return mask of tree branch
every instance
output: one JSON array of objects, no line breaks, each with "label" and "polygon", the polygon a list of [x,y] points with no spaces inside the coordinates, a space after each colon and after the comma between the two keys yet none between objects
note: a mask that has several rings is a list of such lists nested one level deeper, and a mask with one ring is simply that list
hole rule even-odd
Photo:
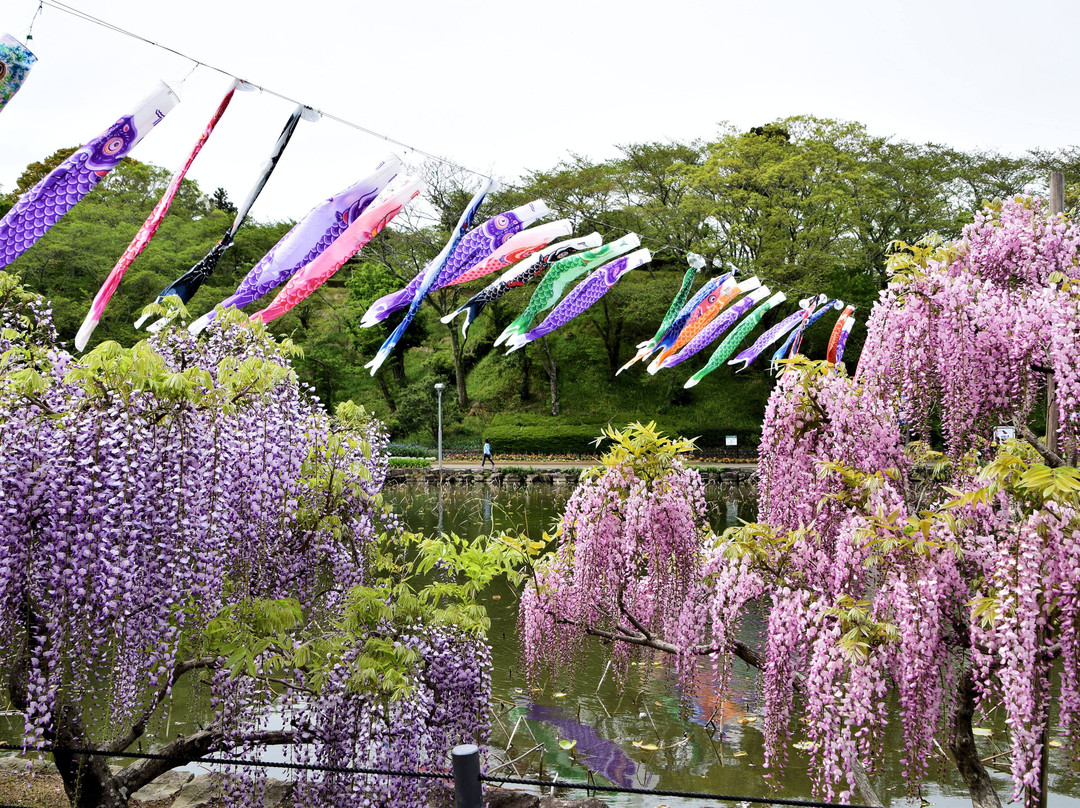
[{"label": "tree branch", "polygon": [[[158,759],[141,759],[127,766],[113,777],[117,785],[131,794],[181,763],[203,757],[212,752],[221,751],[217,746],[224,740],[220,727],[201,731],[187,737],[181,736],[153,752],[171,759],[166,760]],[[292,733],[284,730],[268,730],[250,733],[239,740],[243,743],[266,745],[279,745],[295,743],[296,739]]]},{"label": "tree branch", "polygon": [[1055,468],[1059,467],[1063,467],[1067,465],[1064,459],[1059,455],[1048,448],[1031,430],[1026,424],[1018,423],[1014,422],[1022,437],[1035,448],[1038,453],[1046,460],[1048,465]]},{"label": "tree branch", "polygon": [[155,710],[160,706],[180,677],[184,674],[193,670],[209,668],[217,664],[217,657],[203,657],[179,663],[175,666],[167,682],[160,687],[154,694],[149,705],[124,735],[117,738],[108,744],[104,748],[111,752],[120,752],[125,750],[129,747],[144,734],[146,727]]}]

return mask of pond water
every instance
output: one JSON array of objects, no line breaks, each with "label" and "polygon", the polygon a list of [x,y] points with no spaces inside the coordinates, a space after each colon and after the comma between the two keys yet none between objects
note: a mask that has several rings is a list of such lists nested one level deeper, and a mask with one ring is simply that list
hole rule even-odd
[{"label": "pond water", "polygon": [[[505,583],[488,594],[484,602],[492,621],[494,720],[490,744],[496,759],[522,759],[498,771],[513,776],[558,778],[584,783],[590,775],[602,784],[761,797],[812,798],[805,753],[793,749],[778,792],[772,790],[764,775],[757,678],[750,669],[737,662],[728,695],[721,700],[711,682],[711,671],[705,665],[688,701],[668,674],[669,663],[660,655],[644,658],[621,688],[609,671],[604,650],[598,643],[569,678],[530,688],[522,669],[517,636],[517,594]],[[386,496],[412,530],[453,532],[468,538],[496,529],[516,528],[538,539],[555,521],[571,490],[544,486],[516,489],[482,487],[438,489],[404,486],[388,489]],[[930,779],[913,796],[900,766],[900,726],[896,726],[887,742],[888,765],[873,780],[885,805],[930,805],[958,808],[972,804],[952,762],[942,754],[935,759]],[[756,517],[756,502],[748,496],[722,492],[714,485],[708,493],[709,519],[715,531]],[[1080,806],[1080,779],[1060,765],[1051,765],[1051,805]],[[701,806],[701,800],[593,793],[612,806],[642,808]],[[1011,790],[1006,770],[992,771],[1004,802]],[[572,753],[559,748],[559,740],[578,741]],[[992,739],[985,742],[986,756],[996,754]],[[634,742],[659,747],[653,752],[637,747]],[[584,796],[576,792],[555,792],[562,796]]]},{"label": "pond water", "polygon": [[[604,649],[597,643],[576,667],[573,677],[531,686],[524,678],[517,637],[517,594],[504,581],[483,596],[492,621],[494,721],[491,732],[492,768],[501,760],[521,758],[513,765],[497,770],[509,776],[553,778],[584,783],[591,776],[600,784],[760,797],[812,798],[805,754],[793,749],[778,791],[772,791],[764,775],[758,680],[752,670],[737,662],[727,694],[721,699],[706,665],[687,700],[668,673],[671,662],[660,655],[647,657],[632,669],[630,680],[619,684],[609,670]],[[499,529],[517,529],[537,539],[553,526],[571,490],[561,487],[535,486],[524,489],[503,489],[484,486],[442,489],[398,485],[385,490],[386,497],[413,531],[435,532],[441,529],[469,538]],[[900,727],[886,741],[888,765],[875,775],[875,786],[886,805],[928,805],[960,808],[971,803],[951,761],[942,754],[934,759],[931,775],[912,799],[899,763]],[[709,520],[716,531],[756,516],[756,502],[745,494],[725,493],[714,486],[708,491]],[[165,735],[193,732],[206,701],[185,678],[176,686],[177,700],[167,718]],[[690,808],[718,802],[593,792],[600,800],[620,808]],[[1050,805],[1080,807],[1080,778],[1052,759]],[[19,742],[22,725],[21,717],[0,711],[0,741]],[[1004,801],[1011,790],[1006,770],[991,770]],[[997,754],[993,739],[982,739],[985,756]],[[578,742],[572,753],[559,747],[559,740]],[[282,760],[280,749],[267,752],[266,760]],[[584,796],[580,791],[561,791],[558,796]],[[634,745],[656,745],[655,751]]]}]

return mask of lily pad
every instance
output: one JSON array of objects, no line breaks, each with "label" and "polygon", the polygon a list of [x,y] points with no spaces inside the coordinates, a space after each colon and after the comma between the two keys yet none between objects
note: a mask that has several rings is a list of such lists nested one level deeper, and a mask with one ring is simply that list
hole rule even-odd
[{"label": "lily pad", "polygon": [[757,720],[756,716],[744,716],[737,719],[738,723],[741,725],[745,725],[753,723]]},{"label": "lily pad", "polygon": [[804,751],[809,751],[814,748],[814,744],[810,741],[800,741],[791,745],[796,749]]},{"label": "lily pad", "polygon": [[981,737],[991,737],[995,734],[992,728],[980,727],[976,727],[972,729],[973,735]]},{"label": "lily pad", "polygon": [[553,698],[563,698],[567,697],[568,694],[564,692],[557,692],[553,693]]},{"label": "lily pad", "polygon": [[560,739],[558,743],[560,748],[567,751],[571,750],[575,748],[577,744],[577,740]]}]

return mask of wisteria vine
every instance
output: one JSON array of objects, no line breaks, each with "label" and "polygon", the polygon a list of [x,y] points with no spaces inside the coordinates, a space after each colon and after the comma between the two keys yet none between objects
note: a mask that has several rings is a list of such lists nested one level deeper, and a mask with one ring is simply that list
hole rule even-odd
[{"label": "wisteria vine", "polygon": [[[866,793],[891,723],[885,706],[892,693],[899,702],[905,776],[914,784],[926,776],[939,744],[948,748],[977,806],[1001,805],[976,748],[973,724],[1000,708],[1005,716],[1014,791],[1038,789],[1051,716],[1068,739],[1080,729],[1080,475],[1075,468],[1080,396],[1080,228],[1065,216],[1050,216],[1039,198],[1021,197],[988,206],[953,243],[933,237],[894,249],[889,284],[870,316],[867,341],[855,376],[826,363],[795,360],[782,375],[767,405],[759,461],[760,521],[713,537],[703,526],[700,478],[683,466],[672,447],[633,426],[600,472],[577,488],[560,523],[558,550],[540,565],[522,604],[522,638],[530,672],[565,663],[586,635],[677,654],[682,672],[693,657],[711,656],[722,667],[735,654],[761,670],[767,763],[775,774],[785,766],[792,742],[809,750],[817,790],[828,796]],[[1056,453],[1036,435],[1032,413],[1051,373],[1063,432]],[[756,646],[739,642],[748,603],[764,610],[765,627]],[[990,435],[997,424],[1014,424],[1022,440],[993,444]]]},{"label": "wisteria vine", "polygon": [[[124,750],[148,732],[166,754],[195,757],[212,752],[255,753],[267,744],[288,744],[298,759],[320,764],[445,769],[453,744],[485,737],[491,659],[482,635],[415,610],[393,613],[393,598],[372,587],[380,574],[380,536],[399,527],[378,496],[386,473],[386,436],[379,424],[351,404],[330,418],[289,367],[290,343],[276,343],[261,329],[230,320],[199,341],[177,328],[127,349],[108,342],[76,361],[57,344],[47,305],[0,272],[0,663],[9,700],[25,717],[25,745],[31,750],[49,745]],[[108,771],[105,759],[56,755],[69,797],[78,808],[125,805],[129,794],[171,764],[134,764],[118,773]],[[423,805],[425,788],[379,778],[322,777],[306,775],[297,786],[306,805]],[[166,735],[159,718],[180,675],[201,677],[209,699],[207,727],[185,738]],[[224,790],[229,805],[260,804],[258,773],[234,772]]]}]

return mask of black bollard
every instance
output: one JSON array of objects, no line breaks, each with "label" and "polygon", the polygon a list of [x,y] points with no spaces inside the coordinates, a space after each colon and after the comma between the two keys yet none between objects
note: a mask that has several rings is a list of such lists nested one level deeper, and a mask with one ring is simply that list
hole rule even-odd
[{"label": "black bollard", "polygon": [[480,778],[480,759],[478,746],[472,744],[464,744],[453,748],[452,753],[455,799],[455,808],[483,808],[482,788]]}]

